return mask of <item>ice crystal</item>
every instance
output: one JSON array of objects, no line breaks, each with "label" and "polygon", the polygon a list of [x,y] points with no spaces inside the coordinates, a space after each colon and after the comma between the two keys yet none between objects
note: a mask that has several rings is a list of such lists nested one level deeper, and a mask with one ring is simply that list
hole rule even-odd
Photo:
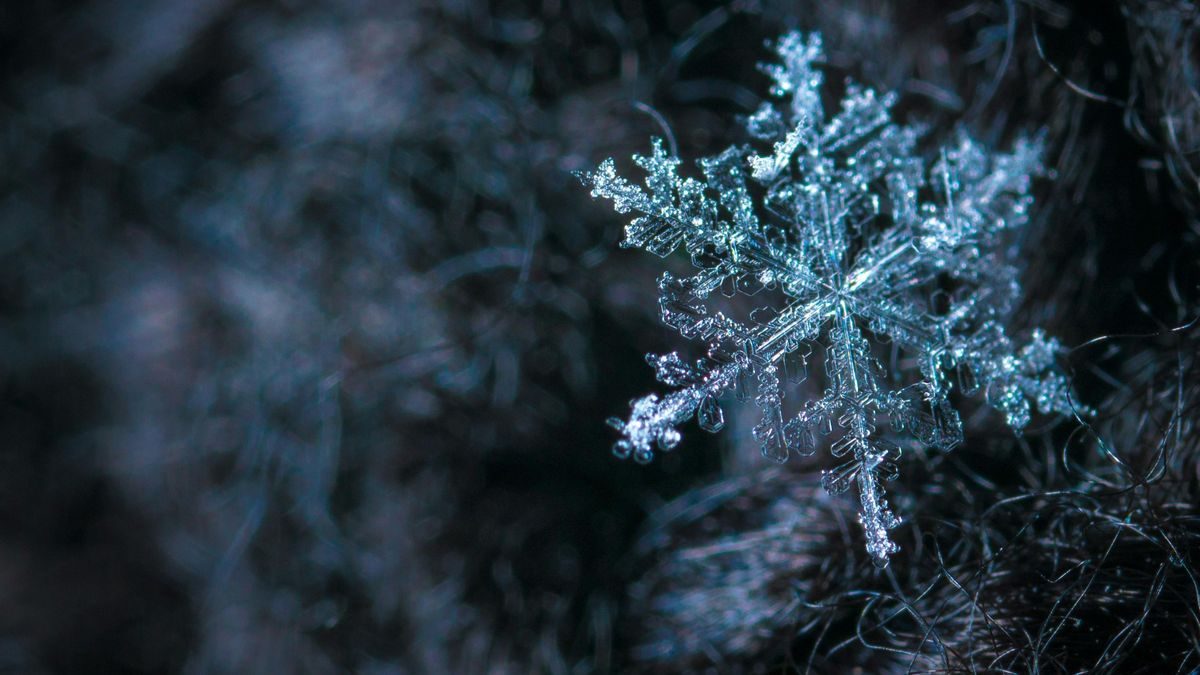
[{"label": "ice crystal", "polygon": [[[677,427],[695,415],[701,428],[715,432],[725,425],[718,399],[729,390],[753,388],[762,418],[753,431],[766,456],[779,460],[815,452],[819,436],[829,435],[831,452],[844,463],[823,474],[824,487],[836,494],[857,483],[868,551],[881,566],[897,548],[887,532],[899,522],[886,502],[881,482],[896,475],[900,436],[948,451],[962,440],[962,423],[948,396],[956,386],[968,395],[979,390],[1016,431],[1030,422],[1031,402],[1043,413],[1071,411],[1070,385],[1054,364],[1061,345],[1038,329],[1021,343],[1003,325],[1020,293],[1009,232],[1026,224],[1031,179],[1042,172],[1038,139],[1019,139],[1009,153],[992,152],[962,132],[927,165],[915,148],[923,130],[891,121],[894,99],[848,81],[840,111],[827,118],[822,104],[821,37],[791,32],[775,45],[782,63],[764,66],[774,97],[746,120],[748,135],[771,149],[759,155],[752,147],[736,146],[697,162],[704,180],[678,175],[679,161],[655,138],[651,155],[633,157],[646,174],[646,190],[619,176],[611,158],[581,177],[596,197],[611,198],[618,212],[637,214],[626,229],[622,247],[640,247],[664,257],[682,246],[699,272],[689,277],[663,273],[659,283],[662,320],[688,338],[705,343],[708,356],[692,364],[675,354],[646,356],[661,382],[676,389],[662,398],[654,393],[634,401],[629,420],[609,420],[624,436],[613,446],[617,456],[650,462],[654,446],[669,451],[681,440]],[[823,357],[827,384],[822,395],[785,417],[783,380],[805,377],[807,357]],[[757,295],[782,299],[760,307],[741,320],[711,306],[720,296]],[[875,353],[886,340],[899,352],[886,370]]]}]

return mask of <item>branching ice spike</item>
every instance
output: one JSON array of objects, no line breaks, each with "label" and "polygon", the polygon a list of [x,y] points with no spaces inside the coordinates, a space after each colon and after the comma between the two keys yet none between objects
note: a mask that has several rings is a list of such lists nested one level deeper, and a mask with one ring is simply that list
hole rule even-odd
[{"label": "branching ice spike", "polygon": [[[644,188],[620,176],[612,159],[580,177],[596,197],[610,198],[618,212],[634,214],[621,244],[665,256],[682,248],[698,271],[690,278],[664,274],[658,283],[663,322],[706,347],[706,357],[692,366],[675,353],[647,358],[671,393],[636,399],[628,420],[609,420],[622,436],[613,449],[618,456],[649,463],[656,449],[671,450],[680,440],[679,426],[695,416],[703,429],[716,432],[725,425],[718,399],[730,390],[753,384],[762,418],[753,431],[765,455],[777,460],[814,452],[820,437],[829,436],[830,452],[842,462],[822,478],[829,492],[858,489],[867,551],[880,566],[898,549],[887,534],[899,521],[886,502],[883,482],[896,475],[900,449],[880,427],[947,451],[962,441],[962,423],[948,396],[957,385],[967,396],[979,391],[1016,431],[1029,423],[1033,405],[1042,413],[1077,413],[1067,378],[1055,368],[1061,345],[1037,329],[1024,342],[1008,334],[1005,322],[1020,293],[1007,232],[1027,224],[1031,179],[1042,172],[1040,139],[1019,139],[1009,153],[994,152],[961,132],[928,163],[915,150],[923,130],[892,121],[894,99],[849,82],[839,111],[828,116],[822,102],[821,37],[791,32],[774,46],[780,62],[762,66],[772,81],[773,98],[746,120],[747,133],[759,147],[736,146],[697,162],[703,179],[679,176],[680,161],[654,139],[650,155],[633,157],[646,176]],[[810,354],[824,355],[826,386],[821,398],[806,401],[790,414],[785,410],[783,381],[797,354],[805,364]],[[745,322],[713,310],[712,293],[756,295],[764,286],[785,299],[780,307],[759,307]],[[894,377],[872,354],[880,340],[889,340],[918,367]]]}]

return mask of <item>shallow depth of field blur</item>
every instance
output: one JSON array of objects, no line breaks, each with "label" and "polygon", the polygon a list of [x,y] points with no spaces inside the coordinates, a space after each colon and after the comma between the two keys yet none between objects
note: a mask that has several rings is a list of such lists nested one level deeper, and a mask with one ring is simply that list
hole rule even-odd
[{"label": "shallow depth of field blur", "polygon": [[[1197,287],[1200,121],[1198,11],[1188,2],[1056,0],[736,0],[729,2],[378,0],[53,0],[0,7],[0,673],[301,673],[912,672],[1185,672],[1200,667],[1200,377]],[[764,42],[794,28],[825,35],[830,82],[851,78],[901,97],[897,112],[948,139],[958,124],[1000,146],[1022,132],[1045,130],[1054,177],[1041,182],[1022,258],[1026,297],[1014,325],[1042,325],[1073,348],[1066,363],[1082,399],[1099,411],[1087,424],[1042,418],[1020,439],[979,406],[964,402],[967,441],[950,455],[907,453],[890,495],[905,520],[891,567],[877,571],[862,549],[854,495],[826,496],[817,484],[828,453],[780,467],[758,455],[752,404],[727,405],[728,429],[715,437],[689,424],[679,449],[645,467],[613,458],[607,418],[656,385],[642,354],[689,348],[657,319],[658,258],[618,248],[623,218],[589,197],[572,172],[648,150],[650,136],[670,133],[686,159],[742,142],[737,122],[766,94]]]}]

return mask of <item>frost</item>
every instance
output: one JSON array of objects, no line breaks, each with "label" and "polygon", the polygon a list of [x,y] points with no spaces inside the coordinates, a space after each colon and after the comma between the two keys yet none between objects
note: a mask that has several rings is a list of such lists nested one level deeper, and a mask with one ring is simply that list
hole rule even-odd
[{"label": "frost", "polygon": [[[886,437],[902,435],[947,451],[962,441],[962,423],[949,398],[951,391],[978,392],[1018,431],[1030,421],[1031,403],[1046,414],[1072,411],[1070,385],[1054,364],[1061,345],[1038,329],[1024,343],[1007,334],[1004,323],[1021,292],[1006,233],[1026,224],[1031,179],[1042,171],[1039,139],[1020,139],[1009,153],[992,152],[961,132],[928,163],[915,150],[923,130],[891,121],[894,99],[849,82],[839,111],[827,119],[821,101],[821,38],[792,32],[775,46],[782,64],[763,66],[783,104],[766,104],[746,120],[747,132],[767,148],[733,147],[697,163],[704,180],[678,175],[679,162],[655,138],[650,155],[633,157],[646,174],[645,189],[619,176],[611,158],[581,177],[595,196],[611,199],[618,212],[635,214],[621,244],[665,256],[682,247],[699,271],[687,278],[664,273],[659,282],[662,319],[685,337],[707,345],[707,357],[691,365],[676,354],[647,357],[661,382],[675,389],[662,397],[653,393],[633,402],[630,418],[609,421],[623,435],[613,448],[617,455],[648,463],[656,449],[671,450],[680,440],[678,426],[695,416],[703,429],[717,432],[725,423],[718,399],[730,390],[753,390],[762,418],[753,431],[765,455],[779,461],[814,452],[822,435],[841,464],[825,473],[823,483],[833,493],[857,484],[868,551],[881,566],[897,548],[886,533],[899,522],[886,502],[882,481],[895,476],[901,448]],[[805,377],[808,354],[823,358],[827,385],[822,396],[784,414],[785,380]],[[763,293],[766,300],[744,320],[719,311],[720,297]],[[887,343],[900,354],[886,369],[875,353]]]}]

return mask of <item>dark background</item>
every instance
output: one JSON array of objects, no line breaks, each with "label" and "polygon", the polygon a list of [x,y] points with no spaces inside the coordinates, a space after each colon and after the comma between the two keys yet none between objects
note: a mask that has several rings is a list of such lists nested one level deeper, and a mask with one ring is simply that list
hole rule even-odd
[{"label": "dark background", "polygon": [[[298,672],[906,672],[1185,672],[1200,665],[1197,577],[1196,318],[1197,11],[1189,3],[991,0],[943,2],[609,2],[110,0],[4,4],[0,21],[0,671],[17,673]],[[927,121],[937,142],[963,123],[980,139],[1004,147],[1018,134],[1046,130],[1054,180],[1043,180],[1022,254],[1026,300],[1013,320],[1016,330],[1040,324],[1073,348],[1065,362],[1094,420],[1042,420],[1022,439],[966,401],[967,443],[949,456],[908,453],[891,497],[906,520],[892,566],[876,571],[858,541],[854,496],[826,497],[814,485],[827,456],[778,469],[756,455],[750,407],[726,406],[731,428],[713,437],[688,427],[681,449],[645,468],[613,459],[604,420],[656,385],[641,355],[684,347],[657,319],[655,258],[617,248],[622,219],[591,199],[571,172],[643,151],[666,122],[687,159],[742,141],[735,118],[754,110],[766,90],[764,41],[792,28],[823,32],[834,91],[845,76],[901,95],[900,118]],[[755,542],[717,557],[710,545]]]}]

